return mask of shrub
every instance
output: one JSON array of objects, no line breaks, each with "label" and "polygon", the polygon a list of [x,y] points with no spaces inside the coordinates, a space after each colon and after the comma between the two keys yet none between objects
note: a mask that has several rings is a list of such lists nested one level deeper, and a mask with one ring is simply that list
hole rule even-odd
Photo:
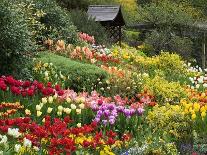
[{"label": "shrub", "polygon": [[182,97],[186,97],[186,93],[185,91],[178,82],[169,82],[165,79],[164,78],[157,75],[152,79],[148,77],[145,78],[144,84],[145,89],[149,90],[151,92],[156,96],[156,100],[160,103],[162,104],[166,102],[174,103],[179,102],[179,101]]},{"label": "shrub", "polygon": [[[187,143],[191,143],[192,139],[192,124],[193,124],[189,117],[184,114],[184,111],[181,106],[177,105],[173,105],[167,104],[164,106],[160,106],[156,105],[151,112],[148,113],[147,120],[148,123],[150,128],[152,129],[152,134],[154,135],[161,134],[161,137],[170,140],[174,139],[174,142],[177,142],[178,148],[181,149],[179,145],[180,142]],[[182,153],[184,151],[183,149]]]},{"label": "shrub", "polygon": [[70,60],[71,59],[67,58],[53,54],[54,53],[43,53],[40,54],[40,58],[38,59],[44,62],[50,62],[54,64],[58,70],[62,72],[64,75],[69,76],[70,82],[71,80],[71,85],[65,86],[68,87],[69,87],[75,90],[76,91],[81,91],[85,90],[90,91],[94,90],[98,84],[98,82],[103,80],[107,77],[107,73],[101,69],[93,65],[85,64]]},{"label": "shrub", "polygon": [[23,12],[22,13],[21,7],[20,7],[11,1],[6,0],[2,0],[0,3],[0,43],[1,41],[0,48],[0,74],[11,74],[20,78],[25,77],[22,75],[26,72],[22,71],[25,70],[25,65],[27,62],[28,55],[34,48],[35,47],[33,42],[32,41],[32,36]]},{"label": "shrub", "polygon": [[160,50],[163,50],[173,52],[177,52],[181,55],[186,57],[186,55],[191,57],[192,47],[192,41],[190,37],[186,38],[184,36],[183,27],[187,28],[188,26],[193,24],[194,22],[200,18],[200,15],[198,11],[192,7],[187,5],[184,3],[178,3],[167,0],[161,0],[147,4],[142,7],[139,8],[139,21],[141,22],[153,24],[155,28],[151,33],[150,31],[144,40],[144,41],[152,46],[155,52],[155,54],[159,53]]},{"label": "shrub", "polygon": [[144,72],[149,74],[151,78],[155,76],[157,71],[162,73],[165,79],[169,81],[178,81],[182,83],[184,83],[187,76],[187,67],[186,67],[184,62],[179,55],[175,54],[171,54],[167,52],[161,52],[161,54],[153,57],[136,57],[136,59],[134,62],[134,66],[136,66],[136,70],[137,69],[144,73]]},{"label": "shrub", "polygon": [[70,12],[71,18],[74,24],[80,32],[83,32],[88,34],[94,36],[96,42],[100,44],[106,44],[107,42],[107,36],[108,38],[106,31],[104,27],[102,27],[100,23],[94,21],[96,20],[93,19],[88,17],[87,13],[83,11],[79,10],[74,10]]},{"label": "shrub", "polygon": [[45,1],[37,0],[36,4],[35,4],[37,9],[42,9],[45,14],[41,19],[41,23],[44,24],[46,28],[45,29],[42,33],[43,37],[43,39],[47,39],[48,38],[57,40],[61,39],[66,41],[66,43],[76,43],[77,41],[76,27],[73,24],[71,20],[68,12],[59,6],[57,4],[54,0],[49,0]]}]

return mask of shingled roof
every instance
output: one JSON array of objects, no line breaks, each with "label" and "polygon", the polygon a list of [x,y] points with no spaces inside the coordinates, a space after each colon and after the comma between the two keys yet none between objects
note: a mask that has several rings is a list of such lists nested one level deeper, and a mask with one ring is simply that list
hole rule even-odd
[{"label": "shingled roof", "polygon": [[121,10],[121,6],[117,5],[90,5],[88,9],[88,10],[87,14],[88,12],[89,17],[91,17],[95,19],[95,21],[104,22],[110,22],[114,24],[112,25],[121,25],[121,26],[125,25],[125,24]]}]

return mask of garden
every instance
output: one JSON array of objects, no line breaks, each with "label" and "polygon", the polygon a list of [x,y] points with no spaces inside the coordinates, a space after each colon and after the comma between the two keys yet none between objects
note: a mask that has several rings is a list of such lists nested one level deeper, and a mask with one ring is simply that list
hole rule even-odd
[{"label": "garden", "polygon": [[[15,0],[0,0],[0,155],[203,155],[207,154],[207,71],[205,67],[206,57],[202,55],[201,32],[196,32],[196,36],[184,36],[184,32],[180,35],[174,25],[180,24],[188,26],[193,23],[200,21],[205,21],[206,15],[205,1],[199,0],[174,1],[170,0],[155,1],[147,0],[115,0],[111,1],[103,0]],[[157,27],[147,32],[139,31],[125,26],[122,30],[122,44],[112,42],[108,31],[103,25],[88,16],[86,11],[89,5],[107,5],[121,5],[123,16],[127,26],[139,22],[154,23]]]}]

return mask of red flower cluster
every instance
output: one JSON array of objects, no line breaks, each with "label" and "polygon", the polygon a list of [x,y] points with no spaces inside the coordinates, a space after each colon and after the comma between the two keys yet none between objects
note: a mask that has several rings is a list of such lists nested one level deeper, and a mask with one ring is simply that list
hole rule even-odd
[{"label": "red flower cluster", "polygon": [[[43,125],[39,125],[31,120],[29,117],[22,118],[4,119],[6,120],[0,119],[0,133],[7,133],[9,128],[19,128],[19,132],[23,135],[17,140],[21,141],[25,137],[31,141],[33,146],[36,146],[40,148],[46,148],[49,154],[52,155],[57,154],[55,155],[65,154],[69,155],[76,151],[77,146],[81,145],[85,148],[92,148],[94,149],[103,145],[112,145],[116,143],[118,137],[116,133],[111,130],[106,132],[105,136],[101,131],[97,133],[97,122],[92,122],[91,124],[80,127],[69,127],[72,120],[68,116],[61,120],[57,118],[51,119],[50,115],[45,117],[45,122]],[[88,136],[86,135],[93,136],[92,140],[85,139],[81,144],[75,142],[76,137],[83,136],[83,135]],[[128,141],[130,136],[125,135],[122,138],[123,141]]]},{"label": "red flower cluster", "polygon": [[65,117],[63,121],[55,117],[52,121],[49,115],[45,117],[45,122],[43,126],[41,126],[31,121],[30,117],[23,118],[5,119],[7,120],[0,119],[0,134],[1,132],[5,133],[8,132],[8,128],[16,127],[20,129],[19,130],[25,137],[31,141],[34,146],[41,147],[41,141],[46,138],[47,143],[45,144],[48,149],[49,154],[53,155],[56,154],[58,155],[62,153],[65,154],[70,154],[76,150],[75,141],[71,138],[69,138],[69,134],[85,134],[94,132],[97,126],[95,122],[94,122],[89,125],[84,125],[83,127],[79,128],[68,128],[68,124],[72,121],[69,117]]},{"label": "red flower cluster", "polygon": [[116,63],[120,63],[120,60],[116,58],[115,58],[112,56],[104,54],[97,54],[95,51],[94,57],[95,59],[104,63],[104,64],[109,62]]},{"label": "red flower cluster", "polygon": [[59,85],[54,86],[56,87],[54,88],[53,88],[51,83],[50,82],[46,85],[48,86],[44,86],[44,84],[35,80],[36,81],[27,81],[29,80],[23,81],[14,79],[12,76],[1,76],[0,79],[0,90],[5,91],[11,91],[12,93],[13,94],[18,96],[20,95],[23,97],[29,96],[33,96],[36,94],[41,94],[45,96],[54,95],[56,91],[60,96],[63,95],[63,89],[62,91]]},{"label": "red flower cluster", "polygon": [[82,40],[89,43],[94,44],[95,42],[94,36],[91,36],[85,33],[80,32],[79,34],[78,32],[78,35],[80,39],[81,40]]}]

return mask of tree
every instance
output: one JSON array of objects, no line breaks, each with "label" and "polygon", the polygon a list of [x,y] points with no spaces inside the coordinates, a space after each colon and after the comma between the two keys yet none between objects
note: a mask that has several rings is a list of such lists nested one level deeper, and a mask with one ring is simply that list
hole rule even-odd
[{"label": "tree", "polygon": [[186,26],[186,27],[191,25],[196,21],[199,19],[200,15],[201,14],[197,13],[196,9],[190,6],[186,7],[186,3],[184,2],[180,3],[167,0],[163,0],[159,1],[154,1],[149,4],[146,4],[142,6],[139,6],[139,21],[153,24],[156,27],[153,31],[148,33],[144,41],[152,46],[154,50],[153,52],[157,53],[157,54],[162,50],[173,52],[176,52],[183,56],[190,56],[192,51],[192,44],[191,38],[186,38],[188,37],[183,36],[182,32],[183,30],[182,28]]}]

